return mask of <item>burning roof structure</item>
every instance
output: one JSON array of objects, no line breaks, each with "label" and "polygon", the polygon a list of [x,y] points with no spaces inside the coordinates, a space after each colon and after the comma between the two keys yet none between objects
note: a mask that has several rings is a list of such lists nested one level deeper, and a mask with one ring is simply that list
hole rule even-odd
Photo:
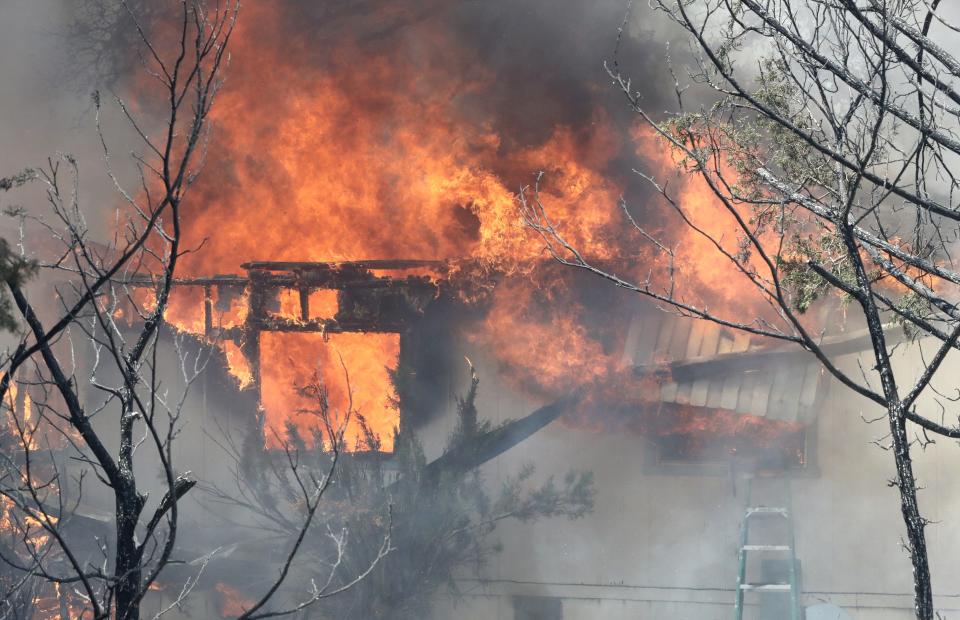
[{"label": "burning roof structure", "polygon": [[625,344],[624,359],[638,376],[652,378],[651,390],[657,394],[654,420],[670,417],[675,419],[666,423],[651,422],[651,435],[660,439],[661,458],[721,460],[739,454],[747,454],[760,459],[765,466],[779,468],[803,466],[807,460],[805,432],[815,421],[823,402],[828,381],[820,363],[804,352],[791,348],[770,347],[769,341],[752,339],[749,334],[732,330],[715,323],[654,311],[641,314],[633,319]]},{"label": "burning roof structure", "polygon": [[815,417],[817,406],[822,398],[822,366],[814,359],[798,360],[795,349],[773,350],[754,341],[745,332],[737,332],[711,322],[694,320],[663,313],[656,313],[633,322],[626,345],[625,356],[639,374],[666,368],[670,370],[669,380],[661,383],[660,398],[662,402],[733,411],[742,414],[790,422],[811,423]]},{"label": "burning roof structure", "polygon": [[[246,276],[220,275],[177,280],[179,328],[224,347],[231,371],[243,389],[252,392],[256,403],[275,411],[290,407],[289,400],[295,398],[294,377],[287,376],[275,366],[263,367],[263,348],[286,348],[291,340],[271,336],[295,334],[294,339],[311,359],[317,359],[331,339],[343,338],[349,344],[337,351],[344,373],[354,372],[349,395],[343,386],[334,389],[338,406],[344,406],[347,399],[361,399],[379,388],[381,398],[389,394],[384,368],[397,364],[402,338],[430,300],[437,295],[437,286],[425,272],[441,267],[437,261],[395,260],[337,262],[254,262],[241,264]],[[381,406],[366,420],[390,447],[393,429],[399,422],[396,412]],[[348,367],[349,349],[367,353],[379,367]],[[321,372],[328,385],[340,386],[339,366],[327,363]],[[130,285],[141,290],[155,286],[150,277],[131,278]],[[364,333],[365,342],[376,345],[371,350],[350,336]],[[365,382],[371,372],[375,376],[376,386]],[[352,435],[359,436],[359,429],[352,428]],[[277,385],[279,375],[287,381]]]},{"label": "burning roof structure", "polygon": [[[457,296],[457,275],[464,265],[430,260],[376,260],[337,262],[246,262],[241,265],[247,275],[220,275],[180,279],[172,306],[175,325],[223,348],[232,374],[266,414],[267,424],[299,423],[295,411],[296,388],[289,369],[299,363],[293,356],[316,360],[323,381],[336,385],[346,371],[349,387],[333,388],[334,398],[363,401],[365,422],[382,439],[384,451],[391,451],[393,432],[404,419],[397,407],[385,404],[385,396],[393,392],[386,371],[399,362],[428,306],[441,295]],[[600,376],[585,374],[554,401],[492,437],[476,465],[509,448],[559,417],[575,427],[620,426],[656,440],[664,458],[724,461],[733,455],[758,456],[779,467],[797,467],[806,464],[805,429],[814,422],[825,392],[825,376],[816,361],[795,350],[771,348],[769,344],[715,324],[669,314],[644,306],[632,319],[621,344],[623,356],[618,369],[607,370]],[[151,278],[133,278],[130,283],[141,290],[153,286]],[[357,350],[370,361],[354,372]],[[610,360],[585,360],[585,364],[611,364]],[[349,431],[359,439],[360,428]],[[265,354],[275,356],[265,365]]]}]

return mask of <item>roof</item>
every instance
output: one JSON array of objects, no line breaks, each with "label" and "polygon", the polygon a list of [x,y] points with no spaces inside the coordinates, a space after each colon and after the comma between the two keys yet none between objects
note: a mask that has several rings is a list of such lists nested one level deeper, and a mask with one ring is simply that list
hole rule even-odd
[{"label": "roof", "polygon": [[719,408],[771,419],[808,424],[813,421],[826,386],[823,368],[817,359],[796,348],[771,348],[768,340],[710,322],[658,311],[635,315],[627,335],[624,358],[639,373],[659,377],[660,401],[715,409]]}]

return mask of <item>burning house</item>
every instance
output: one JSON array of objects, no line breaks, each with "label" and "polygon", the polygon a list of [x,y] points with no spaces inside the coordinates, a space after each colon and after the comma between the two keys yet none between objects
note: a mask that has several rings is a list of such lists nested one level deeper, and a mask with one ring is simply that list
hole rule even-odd
[{"label": "burning house", "polygon": [[[284,564],[311,495],[296,492],[303,479],[334,481],[319,513],[332,525],[305,564],[340,565],[343,530],[371,558],[370,588],[412,590],[425,582],[427,605],[402,609],[408,617],[516,620],[654,619],[673,620],[834,618],[888,620],[913,618],[909,558],[899,542],[903,523],[885,483],[892,475],[874,405],[844,389],[809,352],[668,309],[559,263],[521,212],[519,189],[550,206],[550,228],[611,273],[670,292],[694,309],[720,308],[747,321],[769,319],[768,309],[732,278],[730,266],[700,259],[713,249],[702,231],[727,240],[739,238],[706,185],[692,177],[671,186],[672,198],[705,229],[681,226],[631,171],[637,166],[656,176],[676,172],[678,161],[655,135],[630,121],[597,60],[612,42],[638,58],[660,58],[667,36],[652,15],[621,36],[622,2],[282,2],[247,5],[231,42],[234,63],[209,119],[214,125],[203,167],[183,204],[182,247],[154,357],[154,394],[181,393],[169,481],[158,478],[155,462],[134,463],[145,496],[155,503],[178,489],[185,495],[176,557],[144,598],[146,611],[169,619],[241,617]],[[69,473],[85,466],[91,480],[104,469],[69,451],[75,436],[64,432],[47,463],[65,499],[77,502],[62,530],[86,541],[77,549],[87,563],[105,567],[115,529],[111,484],[82,486]],[[142,407],[121,412],[105,405],[124,373],[103,371],[100,324],[57,340],[82,405],[108,430],[145,415]],[[115,274],[105,321],[122,339],[142,328],[165,283],[149,266],[168,257],[148,244],[145,261]],[[828,298],[805,316],[827,357],[850,375],[868,377],[869,339],[836,299]],[[956,452],[916,437],[926,514],[933,520],[957,513]],[[960,546],[944,528],[931,527],[938,610],[960,614],[955,578]],[[447,559],[451,570],[428,579],[391,559],[442,548],[435,538],[449,532],[470,558]],[[535,508],[483,523],[483,544],[458,533],[466,527],[449,504],[464,502],[482,516],[525,493],[543,501]],[[50,387],[24,366],[6,396],[12,419],[29,422]],[[49,588],[23,595],[41,620],[73,618],[76,590]],[[921,368],[930,343],[902,338],[900,326],[887,329],[898,368]],[[81,290],[41,278],[29,292],[52,312],[73,302]],[[370,617],[345,588],[344,608],[303,607],[292,618]],[[28,460],[23,445],[48,439],[14,424],[0,433],[20,469]],[[0,534],[15,530],[37,535],[33,516],[14,524],[8,504],[0,502]],[[140,93],[123,48],[114,60],[120,86]],[[658,104],[675,95],[650,69],[648,100]],[[90,236],[118,235],[113,209],[104,209]],[[335,453],[344,474],[325,478],[318,461]],[[583,492],[574,509],[562,502],[564,484]],[[392,618],[394,598],[377,602],[376,617]],[[76,253],[57,254],[38,242],[37,255],[54,262]],[[30,551],[50,545],[42,536],[19,541]],[[356,489],[372,490],[379,504],[358,502]],[[452,479],[472,485],[467,493],[442,487]],[[107,450],[119,451],[118,438],[108,432]],[[933,402],[917,402],[936,418]]]},{"label": "burning house", "polygon": [[[471,349],[478,372],[496,387],[480,391],[478,410],[493,421],[516,420],[467,466],[481,466],[493,486],[533,456],[542,468],[560,472],[571,466],[590,468],[598,479],[599,493],[593,514],[579,521],[505,524],[496,531],[504,550],[479,577],[464,575],[454,600],[439,591],[435,603],[437,618],[729,618],[740,582],[790,584],[790,590],[744,592],[744,618],[787,618],[791,593],[804,608],[833,602],[858,619],[910,617],[910,593],[898,591],[895,578],[883,589],[877,575],[855,570],[866,555],[879,566],[904,562],[896,545],[870,546],[873,536],[854,525],[860,517],[874,528],[896,530],[896,514],[875,504],[876,490],[866,482],[885,468],[869,443],[856,440],[862,426],[856,399],[839,397],[817,363],[794,349],[773,347],[715,325],[672,315],[645,304],[633,307],[620,355],[633,389],[613,403],[607,385],[597,386],[595,397],[536,410],[535,402],[499,376],[496,357]],[[395,275],[397,270],[438,269],[438,265],[378,263],[248,263],[248,276],[194,278],[181,281],[183,299],[195,302],[197,336],[222,352],[226,384],[210,376],[192,396],[201,430],[183,443],[184,465],[206,477],[216,476],[217,447],[209,431],[228,420],[247,430],[255,401],[269,407],[250,334],[351,333],[376,340],[386,334],[399,339],[398,346],[375,349],[380,364],[390,365],[405,356],[416,360],[423,345],[421,320],[437,297],[439,282],[420,274]],[[250,553],[240,548],[225,552],[195,592],[189,613],[228,617],[249,602],[234,584],[244,583]],[[754,476],[753,501],[761,506],[790,508],[793,541],[782,532],[751,529],[751,542],[741,540],[748,507],[748,480]],[[453,398],[428,418],[413,421],[438,468],[451,462],[435,448],[455,422]],[[831,335],[824,346],[843,363],[854,364],[865,343],[862,332]],[[97,514],[98,498],[85,496],[78,527],[107,527],[110,517]],[[252,377],[246,381],[227,352],[235,345]],[[312,358],[323,366],[331,341],[315,341]],[[403,411],[392,410],[384,425],[404,424]],[[229,384],[242,398],[231,406],[223,391]],[[237,302],[250,308],[231,324],[225,317],[238,309]],[[466,379],[464,366],[448,378],[452,385]],[[737,552],[747,544],[751,557],[741,566]],[[934,469],[945,466],[937,449],[931,449]],[[796,563],[793,577],[784,562],[791,556]],[[174,597],[159,590],[157,604]],[[336,292],[321,304],[324,289]],[[22,392],[16,407],[29,406]],[[216,533],[199,531],[207,543]]]},{"label": "burning house", "polygon": [[[857,403],[838,400],[820,363],[794,348],[776,346],[714,324],[667,313],[650,304],[632,304],[620,345],[620,370],[566,398],[541,407],[503,375],[497,357],[465,342],[444,347],[446,368],[458,369],[457,358],[466,350],[494,388],[480,391],[479,410],[494,423],[507,422],[463,462],[461,454],[438,452],[440,441],[455,425],[455,398],[442,399],[431,414],[406,419],[404,411],[371,401],[365,417],[376,433],[408,423],[425,443],[430,469],[481,467],[495,483],[531,455],[559,471],[574,462],[631,491],[604,498],[603,483],[594,514],[575,524],[539,522],[535,526],[505,525],[496,533],[504,539],[504,552],[480,577],[464,575],[461,592],[450,608],[442,591],[435,602],[441,617],[570,618],[615,617],[727,618],[741,586],[763,585],[758,591],[742,590],[743,618],[786,618],[795,609],[832,601],[865,618],[897,617],[897,608],[908,609],[909,596],[856,591],[856,574],[839,574],[833,565],[838,548],[857,556],[864,541],[853,536],[824,547],[822,512],[860,489],[849,487],[849,463],[833,450],[857,431],[859,418],[847,411]],[[456,340],[455,333],[430,331],[439,321],[430,304],[461,298],[451,291],[450,265],[407,260],[345,263],[244,263],[247,275],[183,279],[177,309],[183,327],[222,352],[225,372],[247,402],[247,417],[259,406],[265,444],[279,440],[264,427],[303,419],[269,398],[270,388],[295,394],[293,383],[265,384],[264,337],[315,333],[318,339],[295,344],[295,354],[309,359],[333,382],[341,369],[324,347],[343,352],[344,366],[356,342],[392,337],[394,344],[366,350],[382,368],[407,360],[416,374],[436,339]],[[826,337],[823,350],[850,364],[867,345],[864,332],[852,331]],[[751,500],[759,506],[789,512],[788,529],[749,524]],[[208,584],[210,606],[222,614],[226,592],[240,592],[221,576]],[[204,387],[205,416],[223,417],[222,406]],[[465,365],[447,376],[448,385],[466,382]],[[869,448],[864,445],[847,456],[858,462]],[[394,445],[388,440],[381,446],[388,463]],[[876,550],[889,563],[895,549]],[[356,341],[337,341],[337,334],[355,334]],[[620,520],[625,510],[636,518]],[[134,285],[150,288],[147,279]]]},{"label": "burning house", "polygon": [[[820,365],[803,352],[642,305],[632,305],[620,352],[624,372],[594,386],[582,401],[543,408],[502,376],[496,356],[463,344],[447,348],[450,386],[467,380],[457,358],[465,349],[493,389],[481,390],[477,407],[494,422],[516,420],[469,467],[480,466],[494,485],[534,455],[539,466],[559,472],[573,465],[593,470],[600,486],[594,513],[580,521],[504,525],[496,531],[505,549],[480,577],[464,575],[455,600],[440,592],[435,602],[438,618],[729,618],[740,585],[767,585],[769,589],[743,590],[744,618],[788,618],[794,601],[800,610],[830,604],[856,618],[905,618],[910,616],[910,593],[897,588],[897,579],[855,569],[868,556],[876,565],[895,566],[904,561],[897,545],[872,546],[873,533],[853,525],[861,519],[882,531],[896,531],[897,514],[876,500],[877,491],[866,482],[886,469],[874,446],[861,438],[864,405],[835,387]],[[395,333],[400,348],[379,349],[384,365],[405,356],[415,360],[424,344],[421,321],[444,285],[422,275],[389,276],[390,267],[409,269],[423,265],[355,264],[340,281],[345,300],[354,300],[350,284],[387,291],[385,299],[360,306],[343,301],[326,305],[331,316],[304,312],[299,300],[312,298],[303,281],[281,280],[275,292],[263,296],[264,317],[279,317],[284,286],[296,291],[297,303],[286,304],[301,313],[268,325],[295,332],[326,324],[334,334],[362,315],[379,328],[357,330],[358,339]],[[437,468],[451,463],[436,447],[455,424],[455,399],[449,400],[430,416],[412,421]],[[841,364],[854,366],[868,343],[863,332],[855,330],[826,336],[823,347]],[[214,318],[196,324],[216,324],[216,280],[185,280],[184,286],[208,287],[207,301],[196,308]],[[748,511],[750,504],[789,511],[789,522],[766,525]],[[289,265],[250,263],[251,269],[269,269],[270,276],[289,268],[325,271],[331,264]],[[936,448],[930,449],[932,472],[948,463]],[[359,268],[381,267],[387,275],[356,275]],[[395,410],[387,424],[403,424],[403,412]],[[422,294],[411,307],[408,286]],[[260,388],[245,387],[269,406]],[[949,498],[949,491],[937,482],[936,493]],[[389,300],[401,288],[404,304]],[[900,363],[909,364],[915,350],[906,353]],[[371,287],[371,276],[384,280]],[[258,286],[252,276],[245,286]]]}]

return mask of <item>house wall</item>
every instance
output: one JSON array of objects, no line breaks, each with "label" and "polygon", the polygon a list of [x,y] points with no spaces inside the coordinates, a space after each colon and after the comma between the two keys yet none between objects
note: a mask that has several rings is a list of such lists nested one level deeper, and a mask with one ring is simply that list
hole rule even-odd
[{"label": "house wall", "polygon": [[[594,513],[578,521],[556,519],[527,523],[506,522],[495,532],[504,549],[487,567],[482,580],[464,578],[459,585],[463,597],[439,596],[434,618],[465,620],[513,620],[513,598],[521,595],[561,598],[564,620],[604,618],[703,620],[730,619],[737,568],[736,552],[744,504],[743,490],[734,498],[730,476],[716,470],[681,474],[652,470],[649,465],[656,448],[640,436],[571,427],[559,420],[483,467],[492,490],[530,461],[537,466],[537,481],[574,469],[593,471],[597,493]],[[830,602],[845,608],[855,620],[912,619],[912,586],[909,560],[900,543],[903,532],[896,492],[885,484],[893,474],[892,455],[870,442],[885,435],[883,421],[871,425],[862,420],[880,415],[876,407],[837,384],[830,385],[815,427],[816,461],[812,471],[791,480],[797,555],[801,563],[804,604]],[[932,521],[928,535],[937,606],[947,619],[960,617],[960,537],[953,534],[960,521],[960,489],[952,474],[960,468],[960,447],[947,440],[924,449],[915,448],[921,507]],[[204,478],[218,476],[223,455],[206,434],[235,421],[237,411],[219,410],[220,390],[201,381],[192,392],[187,409],[196,413],[178,444],[178,464]],[[511,390],[494,364],[479,351],[466,351],[477,366],[481,381],[478,407],[481,415],[497,422],[522,417],[540,405]],[[452,397],[449,406],[420,432],[429,458],[437,456],[456,421]],[[921,366],[916,346],[897,355],[898,371],[906,375]],[[960,359],[949,357],[937,386],[945,394],[960,368]],[[467,387],[466,364],[451,363],[451,395]],[[846,356],[837,362],[854,376],[860,374],[856,356]],[[937,416],[939,410],[929,399],[920,405],[928,415]],[[142,471],[142,481],[155,481],[155,472]],[[158,497],[162,486],[158,479],[152,497]]]},{"label": "house wall", "polygon": [[[574,469],[593,470],[597,493],[594,513],[579,521],[545,520],[534,523],[506,523],[496,531],[505,550],[490,564],[483,581],[466,580],[460,585],[465,595],[456,600],[443,596],[438,603],[436,618],[512,620],[514,596],[561,597],[564,620],[631,618],[710,620],[731,618],[737,567],[737,548],[744,503],[743,491],[734,498],[729,474],[656,474],[647,466],[654,447],[641,437],[576,429],[557,422],[485,466],[486,477],[494,486],[526,462],[534,462],[541,477]],[[892,455],[871,442],[885,435],[884,420],[870,425],[862,420],[883,412],[842,386],[831,381],[816,428],[816,468],[791,480],[797,555],[802,565],[803,604],[833,602],[858,620],[912,619],[912,580],[909,558],[901,544],[903,532],[897,492],[886,485],[893,472]],[[937,607],[947,618],[960,618],[960,537],[953,534],[960,523],[960,489],[953,474],[960,465],[960,447],[943,440],[925,450],[914,448],[923,513],[934,521],[927,530]],[[520,417],[537,406],[495,383],[495,369],[481,367],[480,411],[495,420]],[[917,347],[902,350],[895,360],[902,376],[921,366]],[[946,391],[960,364],[954,357],[942,369],[940,389]],[[856,355],[837,359],[844,369],[859,377]],[[431,430],[437,437],[451,424],[449,415]],[[939,409],[928,400],[919,406],[929,415],[936,416]],[[926,360],[932,350],[925,344]]]}]

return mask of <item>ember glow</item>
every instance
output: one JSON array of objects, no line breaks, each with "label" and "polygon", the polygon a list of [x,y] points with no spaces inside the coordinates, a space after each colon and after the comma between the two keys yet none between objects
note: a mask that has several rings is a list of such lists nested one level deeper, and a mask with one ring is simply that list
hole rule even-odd
[{"label": "ember glow", "polygon": [[254,605],[254,601],[245,596],[236,588],[225,583],[218,583],[215,587],[219,600],[219,612],[221,618],[235,618],[243,613]]}]

